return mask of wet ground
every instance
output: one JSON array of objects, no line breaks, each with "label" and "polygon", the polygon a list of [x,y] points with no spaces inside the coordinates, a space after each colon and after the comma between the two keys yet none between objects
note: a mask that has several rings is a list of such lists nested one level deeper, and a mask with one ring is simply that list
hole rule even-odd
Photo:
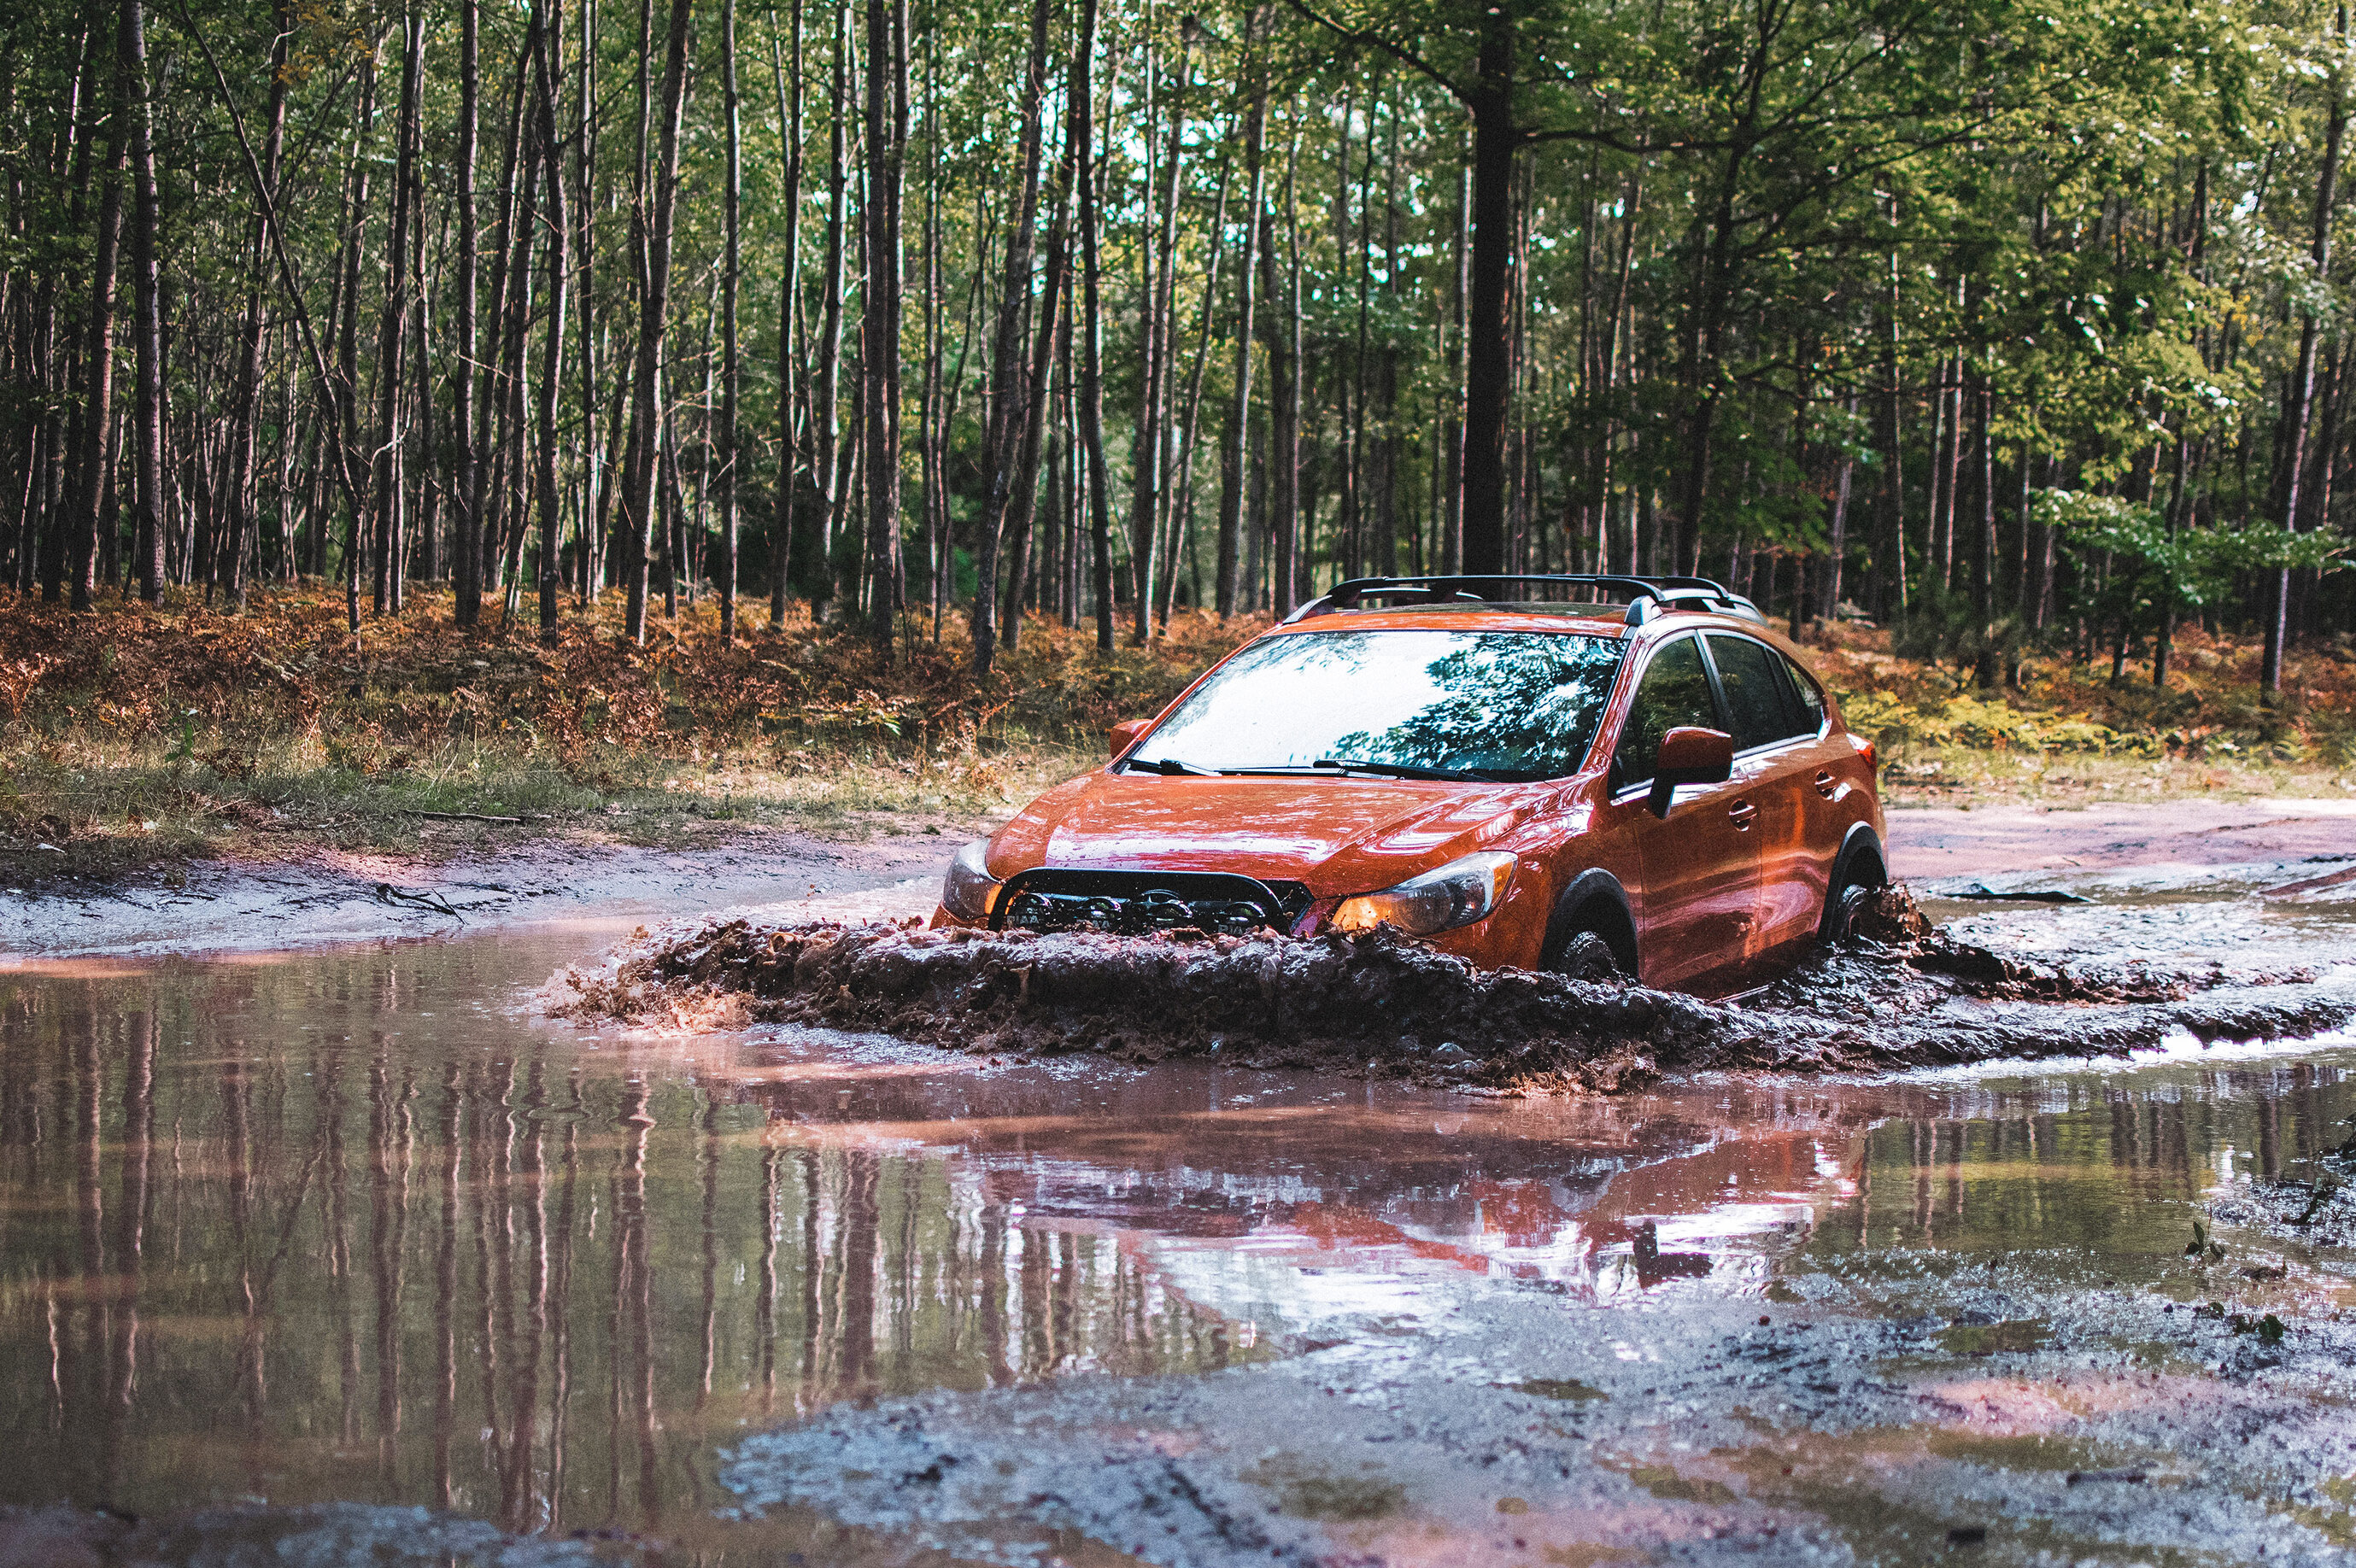
[{"label": "wet ground", "polygon": [[[1075,1057],[1024,1063],[784,1027],[667,1037],[570,1028],[535,1012],[534,990],[621,936],[629,922],[515,924],[441,940],[203,959],[59,958],[0,973],[0,1563],[817,1563],[1570,1564],[1687,1560],[2108,1563],[2356,1560],[2356,1037],[2163,1042],[2126,1061],[2061,1061],[1866,1079],[1713,1075],[1609,1097],[1503,1099],[1386,1082]],[[1925,897],[1958,937],[2039,959],[2314,973],[2296,987],[2344,997],[2356,980],[2355,844],[2323,837],[2235,859],[2144,852],[2069,868],[1984,849],[1925,892],[2072,892],[2088,903]]]},{"label": "wet ground", "polygon": [[819,898],[851,915],[931,908],[943,859],[969,834],[954,822],[829,839],[771,830],[745,830],[708,847],[657,848],[557,835],[455,855],[324,851],[306,847],[270,860],[228,859],[144,868],[112,880],[53,879],[25,888],[0,875],[0,964],[37,957],[282,951],[305,944],[449,937],[518,924],[630,914],[659,919],[685,910],[776,906]]}]

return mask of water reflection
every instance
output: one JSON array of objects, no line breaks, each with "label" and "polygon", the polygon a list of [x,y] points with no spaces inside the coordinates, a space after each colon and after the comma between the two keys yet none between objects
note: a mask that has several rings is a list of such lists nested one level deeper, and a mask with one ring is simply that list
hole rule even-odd
[{"label": "water reflection", "polygon": [[364,960],[336,959],[115,981],[16,983],[0,1026],[0,1425],[42,1437],[0,1479],[0,1500],[166,1505],[243,1496],[431,1502],[524,1531],[616,1523],[644,1529],[709,1504],[707,1454],[721,1433],[851,1399],[937,1386],[978,1387],[1094,1369],[1120,1374],[1218,1367],[1241,1356],[1222,1322],[1171,1291],[1107,1235],[1024,1224],[1011,1189],[942,1155],[811,1141],[723,1084],[574,1051],[487,1016],[423,1019],[362,984]]},{"label": "water reflection", "polygon": [[1820,1215],[1818,1243],[1836,1252],[1866,1252],[1898,1247],[1969,1254],[2024,1247],[2078,1253],[2103,1264],[2181,1254],[2192,1203],[2219,1184],[2243,1178],[2275,1182],[2297,1174],[2340,1141],[2340,1125],[2356,1107],[2343,1049],[2317,1060],[2220,1067],[2193,1063],[2126,1074],[2094,1073],[1949,1092],[1874,1125],[1862,1137],[1853,1201],[1826,1207]]},{"label": "water reflection", "polygon": [[1470,1291],[1608,1307],[1675,1292],[1764,1291],[1812,1269],[1865,1273],[1890,1257],[2051,1254],[2052,1271],[2151,1280],[2182,1250],[2191,1202],[2225,1174],[2279,1176],[2336,1145],[2356,1102],[2339,1060],[1876,1085],[1706,1085],[1653,1097],[1506,1104],[1215,1072],[997,1071],[744,1040],[625,1048],[532,1027],[500,1009],[566,953],[547,942],[483,940],[423,949],[0,982],[0,1422],[27,1439],[0,1480],[0,1502],[101,1501],[148,1510],[235,1497],[427,1503],[525,1531],[674,1528],[722,1507],[712,1456],[737,1435],[849,1401],[939,1388],[972,1390],[1068,1375],[1203,1371],[1367,1332],[1418,1333]]}]

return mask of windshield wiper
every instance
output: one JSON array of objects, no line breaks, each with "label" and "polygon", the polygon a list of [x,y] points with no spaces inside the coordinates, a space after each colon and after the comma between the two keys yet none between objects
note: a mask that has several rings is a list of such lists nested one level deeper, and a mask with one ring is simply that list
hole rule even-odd
[{"label": "windshield wiper", "polygon": [[1448,782],[1509,782],[1497,775],[1483,772],[1419,767],[1412,765],[1358,760],[1321,759],[1308,767],[1285,765],[1222,768],[1219,772],[1227,775],[1276,776],[1323,776],[1336,772],[1357,773],[1407,779]]},{"label": "windshield wiper", "polygon": [[1173,758],[1151,759],[1131,759],[1122,763],[1124,770],[1147,772],[1166,776],[1217,776],[1209,771],[1192,766]]},{"label": "windshield wiper", "polygon": [[1355,759],[1319,758],[1313,765],[1317,770],[1330,769],[1419,780],[1494,782],[1487,774],[1472,771],[1443,769]]}]

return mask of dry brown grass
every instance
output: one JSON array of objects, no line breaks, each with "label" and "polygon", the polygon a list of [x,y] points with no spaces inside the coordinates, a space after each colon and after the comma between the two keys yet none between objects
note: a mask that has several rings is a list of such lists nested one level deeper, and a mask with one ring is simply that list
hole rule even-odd
[{"label": "dry brown grass", "polygon": [[519,829],[583,829],[644,841],[670,841],[709,827],[787,826],[842,833],[915,816],[988,815],[1100,757],[1106,728],[1163,704],[1194,674],[1265,623],[1185,614],[1156,648],[1096,656],[1092,634],[1032,621],[988,678],[969,674],[963,621],[952,618],[937,645],[917,625],[888,667],[858,636],[798,614],[773,631],[757,605],[734,645],[720,639],[711,603],[653,622],[644,648],[621,636],[618,603],[569,614],[558,645],[543,649],[526,630],[456,629],[446,593],[422,591],[401,618],[369,621],[354,647],[337,593],[265,590],[238,616],[193,603],[107,604],[91,615],[18,602],[0,621],[0,852],[31,876],[214,852],[317,843],[412,850],[433,813],[524,818]]},{"label": "dry brown grass", "polygon": [[2211,637],[2194,626],[2180,631],[2168,686],[2153,686],[2147,663],[2130,667],[2123,682],[2113,686],[2107,658],[2091,666],[2053,656],[2024,658],[2018,686],[1982,692],[1967,669],[1898,656],[1888,632],[1844,626],[1813,628],[1805,637],[1819,672],[1838,695],[1849,723],[1879,741],[1887,795],[1893,800],[1965,801],[1989,796],[2071,801],[2302,794],[2333,795],[2356,791],[2356,638],[2347,635],[2292,650],[2286,658],[2283,702],[2272,709],[2260,703],[2256,641]]},{"label": "dry brown grass", "polygon": [[[1267,623],[1184,613],[1155,648],[1097,655],[1092,633],[1032,621],[986,679],[969,674],[963,620],[952,615],[938,644],[915,621],[888,667],[854,634],[795,614],[774,631],[757,604],[734,645],[722,642],[711,603],[653,620],[643,648],[621,637],[619,603],[568,613],[559,645],[543,649],[524,628],[457,630],[447,594],[425,588],[400,618],[370,620],[355,645],[336,592],[264,589],[241,615],[178,598],[159,608],[110,602],[90,615],[15,600],[0,614],[0,872],[17,880],[221,852],[267,854],[306,846],[436,851],[490,834],[572,831],[659,843],[764,825],[831,833],[992,815],[1097,760],[1110,724],[1153,711],[1204,667]],[[2254,647],[2185,632],[2169,689],[2051,659],[2028,660],[2020,689],[1979,694],[1965,673],[1894,656],[1886,633],[1830,626],[1809,634],[1816,662],[1855,724],[1880,740],[1893,799],[2127,798],[2356,790],[2356,639],[2296,650],[2279,713],[2256,703]],[[511,824],[448,824],[434,813],[524,819]]]}]

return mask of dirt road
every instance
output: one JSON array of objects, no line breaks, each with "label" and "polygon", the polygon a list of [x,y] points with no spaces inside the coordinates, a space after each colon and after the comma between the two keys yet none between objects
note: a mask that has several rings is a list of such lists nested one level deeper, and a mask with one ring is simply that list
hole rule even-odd
[{"label": "dirt road", "polygon": [[149,870],[108,886],[57,886],[37,894],[0,891],[0,964],[80,956],[278,951],[332,943],[451,937],[477,929],[570,918],[629,916],[656,921],[737,908],[788,921],[801,903],[820,900],[836,919],[930,910],[940,866],[961,838],[953,829],[840,840],[782,833],[741,836],[722,847],[676,850],[569,840],[536,841],[492,855],[432,862],[386,856],[326,854],[262,863],[227,861],[190,864],[173,878]]},{"label": "dirt road", "polygon": [[2149,805],[2104,805],[2056,809],[2014,804],[1893,809],[1887,814],[1893,875],[1911,883],[2025,871],[2180,866],[2210,867],[2270,860],[2293,861],[2329,856],[2356,857],[2356,799],[2276,798],[2230,802],[2192,799]]}]

